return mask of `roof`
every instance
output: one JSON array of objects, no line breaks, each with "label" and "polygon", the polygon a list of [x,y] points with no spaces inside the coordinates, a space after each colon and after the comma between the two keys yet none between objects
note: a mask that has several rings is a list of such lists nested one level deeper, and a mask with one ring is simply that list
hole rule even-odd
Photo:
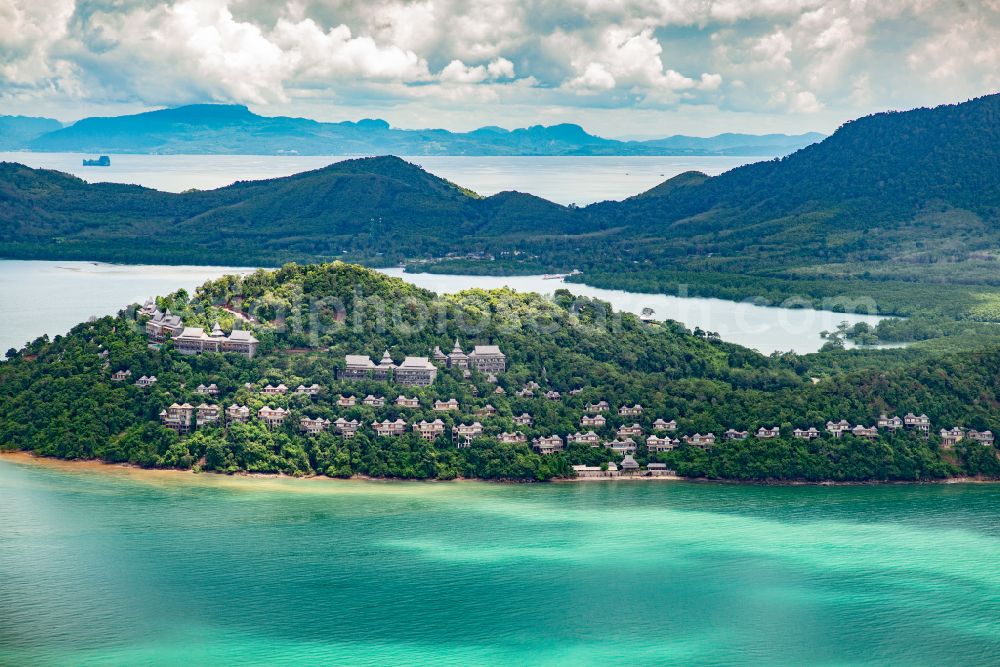
[{"label": "roof", "polygon": [[249,331],[234,329],[229,336],[229,341],[234,342],[257,343],[259,342]]},{"label": "roof", "polygon": [[506,356],[501,351],[499,347],[495,345],[476,345],[470,355],[477,356],[492,355],[501,356]]},{"label": "roof", "polygon": [[363,366],[367,368],[375,368],[375,365],[368,355],[345,355],[345,362],[347,366]]},{"label": "roof", "polygon": [[398,369],[403,370],[436,370],[436,367],[431,364],[427,357],[410,357],[408,356],[399,364]]},{"label": "roof", "polygon": [[176,340],[190,339],[199,340],[207,338],[203,328],[197,327],[185,327],[181,333],[173,340],[178,341]]}]

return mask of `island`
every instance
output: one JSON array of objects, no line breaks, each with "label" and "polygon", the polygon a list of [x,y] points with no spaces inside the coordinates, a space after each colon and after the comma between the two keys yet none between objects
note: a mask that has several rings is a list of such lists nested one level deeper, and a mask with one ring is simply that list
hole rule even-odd
[{"label": "island", "polygon": [[878,364],[829,370],[832,354],[765,356],[679,324],[614,311],[608,304],[559,290],[550,298],[503,289],[439,295],[358,265],[334,262],[284,267],[210,281],[190,295],[183,290],[123,308],[118,314],[82,323],[64,336],[38,338],[0,365],[0,448],[54,457],[217,472],[448,480],[470,478],[514,481],[699,478],[767,482],[931,481],[960,477],[1000,478],[996,445],[999,351],[942,356],[932,371],[921,363]]},{"label": "island", "polygon": [[82,166],[101,167],[107,167],[111,165],[110,157],[106,155],[102,155],[96,159],[83,159]]}]

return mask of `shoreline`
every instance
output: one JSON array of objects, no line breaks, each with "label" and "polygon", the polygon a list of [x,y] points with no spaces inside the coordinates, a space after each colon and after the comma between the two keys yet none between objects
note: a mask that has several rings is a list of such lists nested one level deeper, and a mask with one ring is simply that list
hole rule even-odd
[{"label": "shoreline", "polygon": [[904,485],[997,484],[1000,480],[976,477],[955,477],[932,480],[841,481],[771,480],[764,481],[690,478],[678,476],[641,476],[554,478],[546,481],[457,478],[451,480],[383,478],[357,474],[347,478],[330,477],[319,474],[296,476],[279,473],[239,472],[227,473],[166,468],[145,468],[134,464],[105,462],[97,459],[64,459],[38,455],[31,451],[17,450],[0,450],[0,461],[8,460],[16,463],[36,465],[68,471],[88,470],[93,472],[136,474],[149,478],[232,479],[292,480],[307,482],[362,482],[392,484],[405,483],[418,483],[432,485],[463,484],[474,483],[492,485],[533,484],[582,484],[598,482],[612,483],[625,482],[685,482],[690,483],[753,486],[821,487],[889,486]]}]

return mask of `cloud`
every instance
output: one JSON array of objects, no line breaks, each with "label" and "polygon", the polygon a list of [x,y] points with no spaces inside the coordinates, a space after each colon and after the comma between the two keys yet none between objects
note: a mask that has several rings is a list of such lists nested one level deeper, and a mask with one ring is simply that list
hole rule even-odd
[{"label": "cloud", "polygon": [[1000,0],[937,2],[928,0],[534,0],[166,0],[6,0],[0,3],[0,102],[28,111],[31,105],[168,105],[199,101],[224,101],[285,108],[301,102],[325,102],[369,113],[368,107],[422,109],[433,118],[442,109],[471,116],[495,113],[496,104],[573,118],[574,109],[658,110],[814,117],[825,114],[844,118],[880,108],[950,101],[994,91],[1000,84]]}]

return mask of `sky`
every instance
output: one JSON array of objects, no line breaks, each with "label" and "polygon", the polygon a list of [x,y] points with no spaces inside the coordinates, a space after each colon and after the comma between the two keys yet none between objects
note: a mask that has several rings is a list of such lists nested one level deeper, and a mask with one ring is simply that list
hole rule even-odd
[{"label": "sky", "polygon": [[264,115],[293,115],[333,121],[380,117],[397,127],[466,130],[490,124],[507,128],[575,121],[596,134],[614,137],[649,137],[680,133],[706,136],[722,132],[830,132],[846,120],[878,111],[957,102],[1000,90],[1000,0],[292,0],[285,2],[249,0],[0,0],[0,114],[45,115],[67,122],[89,115],[115,115],[190,103],[241,103]]}]

